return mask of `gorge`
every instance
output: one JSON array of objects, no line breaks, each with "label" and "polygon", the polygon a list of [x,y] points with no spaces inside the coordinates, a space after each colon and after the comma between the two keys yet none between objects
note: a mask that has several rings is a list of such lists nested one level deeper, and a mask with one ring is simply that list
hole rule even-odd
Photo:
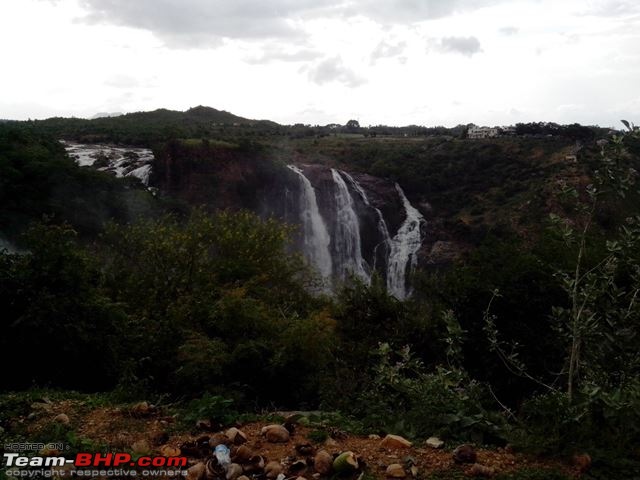
[{"label": "gorge", "polygon": [[264,218],[276,218],[295,227],[292,249],[301,253],[321,278],[321,291],[329,293],[354,277],[368,284],[375,273],[383,279],[389,292],[401,300],[411,294],[409,279],[418,264],[418,253],[422,245],[427,222],[406,197],[400,185],[383,179],[315,164],[270,162],[269,168],[265,173],[253,163],[218,155],[215,162],[195,162],[185,165],[184,156],[173,152],[155,159],[151,150],[88,144],[65,143],[66,152],[80,165],[95,168],[121,176],[135,176],[146,186],[157,187],[197,205],[205,204],[214,208],[246,208],[257,212]]}]

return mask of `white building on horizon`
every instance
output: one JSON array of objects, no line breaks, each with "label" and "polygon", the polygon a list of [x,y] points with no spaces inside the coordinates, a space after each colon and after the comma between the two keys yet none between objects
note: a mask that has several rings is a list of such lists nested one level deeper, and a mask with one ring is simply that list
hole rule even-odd
[{"label": "white building on horizon", "polygon": [[499,132],[498,128],[492,127],[480,127],[473,124],[468,130],[467,134],[468,138],[472,139],[489,138],[494,138],[499,136]]}]

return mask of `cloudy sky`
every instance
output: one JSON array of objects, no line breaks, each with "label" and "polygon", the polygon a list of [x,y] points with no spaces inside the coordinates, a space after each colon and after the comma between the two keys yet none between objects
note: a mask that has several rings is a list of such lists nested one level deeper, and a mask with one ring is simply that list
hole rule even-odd
[{"label": "cloudy sky", "polygon": [[0,41],[3,67],[0,74],[0,118],[44,118],[56,115],[89,117],[98,112],[131,112],[162,107],[183,110],[200,103],[250,118],[270,119],[283,123],[343,123],[354,117],[363,125],[388,124],[454,125],[464,123],[502,125],[525,121],[618,125],[621,117],[640,123],[640,0],[0,0]]}]

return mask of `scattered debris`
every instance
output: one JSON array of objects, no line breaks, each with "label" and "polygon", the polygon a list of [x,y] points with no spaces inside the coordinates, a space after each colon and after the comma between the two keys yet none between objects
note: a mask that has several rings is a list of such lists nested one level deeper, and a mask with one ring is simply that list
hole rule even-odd
[{"label": "scattered debris", "polygon": [[[105,407],[89,408],[75,401],[63,401],[48,405],[50,411],[29,423],[30,430],[35,433],[48,427],[56,415],[63,413],[73,418],[74,433],[83,438],[115,448],[166,456],[187,456],[190,468],[185,472],[188,480],[225,480],[228,474],[230,480],[300,480],[327,480],[342,474],[334,469],[334,460],[338,469],[344,468],[344,480],[361,480],[360,475],[378,479],[417,480],[429,477],[430,473],[454,470],[469,477],[489,478],[526,468],[538,471],[551,468],[559,470],[569,477],[575,477],[589,469],[591,459],[586,453],[577,455],[569,465],[553,459],[540,459],[521,453],[515,453],[509,448],[493,450],[483,449],[476,451],[470,446],[461,445],[453,458],[451,451],[444,446],[438,449],[433,445],[435,438],[412,447],[405,447],[409,440],[391,435],[385,440],[401,438],[400,442],[393,442],[393,447],[381,449],[382,440],[376,437],[349,435],[337,441],[333,439],[321,446],[311,442],[309,435],[319,429],[318,425],[304,424],[301,419],[296,425],[296,442],[271,442],[266,438],[267,430],[288,431],[283,425],[270,425],[258,422],[235,424],[231,429],[215,424],[216,430],[202,434],[167,427],[158,415],[138,417],[131,416],[131,408]],[[216,460],[213,450],[218,444],[230,447],[230,461],[226,470]],[[328,425],[321,425],[322,431],[329,431]],[[454,466],[455,458],[464,468]],[[44,413],[47,406],[34,410]],[[267,479],[267,464],[270,475]]]}]

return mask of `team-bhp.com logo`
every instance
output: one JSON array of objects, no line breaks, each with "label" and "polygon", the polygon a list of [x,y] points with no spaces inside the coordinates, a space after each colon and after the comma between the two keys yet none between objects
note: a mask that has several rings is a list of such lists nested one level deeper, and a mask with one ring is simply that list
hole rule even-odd
[{"label": "team-bhp.com logo", "polygon": [[[4,453],[3,467],[5,467],[7,476],[16,477],[31,477],[29,469],[44,469],[48,467],[53,469],[70,466],[72,469],[68,471],[68,476],[82,476],[93,475],[96,469],[101,469],[101,474],[104,469],[112,469],[112,475],[138,476],[137,475],[145,476],[159,474],[157,470],[142,470],[146,469],[175,469],[174,474],[186,474],[186,471],[182,471],[187,465],[187,457],[142,456],[136,459],[127,453],[78,453],[75,457],[70,459],[60,456],[36,456],[30,457],[15,453]],[[107,472],[106,476],[110,476]]]}]

